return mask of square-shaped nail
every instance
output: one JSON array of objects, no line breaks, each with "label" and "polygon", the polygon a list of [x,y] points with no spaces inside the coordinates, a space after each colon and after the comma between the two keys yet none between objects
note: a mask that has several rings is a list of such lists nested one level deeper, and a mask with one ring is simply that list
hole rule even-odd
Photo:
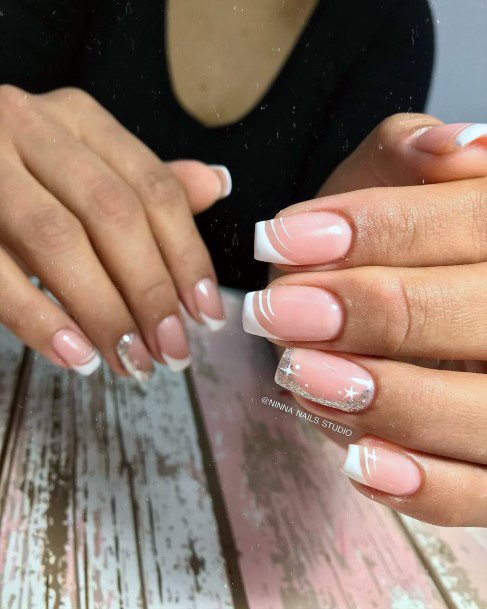
[{"label": "square-shaped nail", "polygon": [[243,326],[245,331],[251,334],[284,340],[294,340],[311,341],[330,340],[336,337],[340,331],[343,321],[343,314],[341,306],[336,297],[326,290],[314,287],[289,285],[270,288],[265,290],[248,293],[245,298],[243,312]]},{"label": "square-shaped nail", "polygon": [[417,491],[421,485],[422,478],[420,469],[409,457],[396,451],[376,446],[370,446],[354,444],[349,444],[347,457],[341,468],[342,473],[352,479],[368,486],[386,493],[398,496],[406,496],[411,495]]},{"label": "square-shaped nail", "polygon": [[347,412],[360,412],[367,408],[373,399],[374,391],[374,383],[370,374],[362,367],[344,358],[314,350],[295,348],[287,348],[284,352],[279,363],[275,377],[276,383],[294,393],[321,405]]},{"label": "square-shaped nail", "polygon": [[352,230],[348,222],[336,212],[319,212],[297,213],[278,217],[271,220],[258,222],[255,227],[254,254],[255,259],[268,262],[292,265],[326,264],[344,257],[350,249],[352,238]]}]

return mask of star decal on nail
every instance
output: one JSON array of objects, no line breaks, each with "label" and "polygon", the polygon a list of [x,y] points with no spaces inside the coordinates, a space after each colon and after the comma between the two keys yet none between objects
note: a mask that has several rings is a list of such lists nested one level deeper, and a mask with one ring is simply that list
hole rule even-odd
[{"label": "star decal on nail", "polygon": [[289,375],[294,374],[294,372],[292,369],[291,365],[290,364],[285,368],[281,368],[279,369],[287,375],[285,376],[291,376]]},{"label": "star decal on nail", "polygon": [[355,396],[359,395],[359,392],[357,392],[354,390],[354,386],[353,385],[348,389],[345,388],[345,399],[349,399],[352,401],[353,401]]}]

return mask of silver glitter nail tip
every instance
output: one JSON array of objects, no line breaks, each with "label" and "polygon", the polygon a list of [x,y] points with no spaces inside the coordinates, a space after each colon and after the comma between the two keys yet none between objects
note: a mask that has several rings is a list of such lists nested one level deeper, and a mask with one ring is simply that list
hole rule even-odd
[{"label": "silver glitter nail tip", "polygon": [[148,371],[137,368],[137,363],[132,360],[131,349],[134,343],[135,334],[124,334],[118,342],[116,348],[118,356],[122,364],[128,373],[139,382],[147,381],[153,375],[153,369]]},{"label": "silver glitter nail tip", "polygon": [[311,394],[299,384],[297,383],[295,374],[286,373],[286,371],[295,371],[295,366],[293,362],[294,348],[286,348],[282,356],[275,374],[275,383],[297,395],[324,406],[350,413],[360,412],[366,409],[370,405],[373,395],[373,386],[364,388],[357,396],[352,399],[348,399],[345,401],[334,401],[318,396]]}]

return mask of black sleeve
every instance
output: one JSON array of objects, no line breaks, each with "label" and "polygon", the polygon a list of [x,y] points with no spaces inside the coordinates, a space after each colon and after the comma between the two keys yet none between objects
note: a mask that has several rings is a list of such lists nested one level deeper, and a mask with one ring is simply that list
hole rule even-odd
[{"label": "black sleeve", "polygon": [[13,84],[32,92],[42,92],[70,83],[70,75],[75,67],[80,48],[83,43],[90,11],[88,3],[81,0],[0,0],[0,84]]},{"label": "black sleeve", "polygon": [[328,176],[384,118],[399,112],[420,112],[424,110],[432,72],[434,52],[434,35],[431,12],[426,0],[394,0],[367,46],[351,64],[344,78],[340,81],[333,102],[325,116],[319,138],[308,154],[300,196],[308,198],[314,196]]}]

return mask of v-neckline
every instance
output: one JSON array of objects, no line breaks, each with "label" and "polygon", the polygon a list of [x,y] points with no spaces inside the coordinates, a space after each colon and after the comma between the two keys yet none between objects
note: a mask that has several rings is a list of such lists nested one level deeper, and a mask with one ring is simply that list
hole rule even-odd
[{"label": "v-neckline", "polygon": [[208,126],[203,124],[188,112],[181,104],[176,96],[170,69],[167,44],[167,32],[168,22],[167,18],[168,4],[168,0],[161,0],[162,4],[162,13],[164,16],[164,21],[162,29],[162,69],[164,78],[168,85],[168,89],[167,93],[171,102],[186,119],[188,121],[199,128],[215,133],[229,128],[252,118],[259,110],[259,108],[266,104],[266,100],[272,97],[286,76],[286,72],[290,69],[291,64],[295,62],[297,56],[301,51],[314,21],[322,0],[318,1],[300,35],[297,39],[287,58],[277,72],[275,77],[268,87],[263,97],[258,100],[247,114],[233,122],[222,125]]}]

